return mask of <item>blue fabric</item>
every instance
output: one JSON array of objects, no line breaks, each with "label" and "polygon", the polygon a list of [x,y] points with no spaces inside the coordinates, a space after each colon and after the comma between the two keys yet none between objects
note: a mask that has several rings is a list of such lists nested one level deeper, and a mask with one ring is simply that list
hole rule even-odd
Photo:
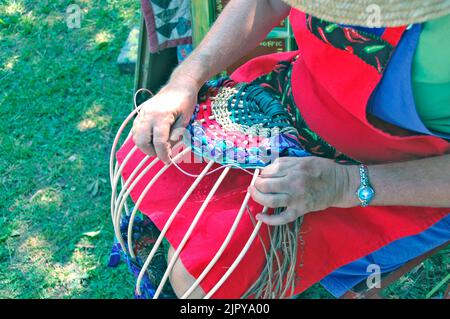
[{"label": "blue fabric", "polygon": [[[367,111],[385,121],[416,132],[428,135],[432,135],[444,138],[450,138],[450,135],[440,134],[430,131],[424,124],[417,113],[412,89],[411,78],[412,63],[422,29],[422,25],[413,25],[404,35],[394,53],[382,79],[369,101]],[[344,266],[336,270],[323,279],[321,283],[328,291],[336,297],[340,297],[347,291],[368,277],[372,273],[367,271],[369,265],[375,264],[379,266],[381,273],[389,272],[398,268],[408,261],[433,249],[450,240],[450,214],[448,216],[420,234],[400,239],[362,258]],[[380,36],[380,29],[367,29],[363,30]]]},{"label": "blue fabric", "polygon": [[450,240],[450,215],[444,218],[420,234],[403,238],[389,244],[363,258],[359,259],[336,270],[324,278],[321,283],[332,295],[338,298],[359,283],[365,280],[372,272],[368,271],[368,267],[375,264],[379,266],[381,273],[389,272],[398,268],[408,261],[429,251],[441,245]]},{"label": "blue fabric", "polygon": [[369,101],[367,111],[372,114],[385,121],[396,125],[400,127],[424,134],[450,139],[450,134],[437,133],[428,129],[420,118],[416,108],[413,92],[411,76],[413,59],[418,43],[422,29],[422,25],[414,25],[406,31],[387,67],[384,75],[377,88]]},{"label": "blue fabric", "polygon": [[381,37],[383,34],[385,30],[385,28],[373,28],[358,26],[342,25],[344,26],[353,28],[363,32],[375,35],[379,37]]}]

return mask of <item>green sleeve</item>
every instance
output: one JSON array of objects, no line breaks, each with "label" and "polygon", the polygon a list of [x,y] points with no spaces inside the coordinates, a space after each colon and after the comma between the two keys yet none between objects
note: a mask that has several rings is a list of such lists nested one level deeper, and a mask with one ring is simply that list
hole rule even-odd
[{"label": "green sleeve", "polygon": [[418,113],[424,123],[430,130],[447,134],[450,134],[450,37],[449,33],[450,29],[450,14],[441,18],[424,23],[422,32],[415,55],[413,62],[412,75],[412,80],[414,96]]}]

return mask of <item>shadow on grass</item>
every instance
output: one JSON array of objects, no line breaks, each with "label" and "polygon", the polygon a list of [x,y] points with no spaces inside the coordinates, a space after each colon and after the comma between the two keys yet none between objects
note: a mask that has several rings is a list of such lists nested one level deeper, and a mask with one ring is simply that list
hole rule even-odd
[{"label": "shadow on grass", "polygon": [[0,103],[2,108],[0,134],[0,226],[0,242],[0,298],[133,298],[134,278],[123,265],[115,270],[106,267],[113,238],[109,209],[108,155],[114,131],[131,108],[133,77],[119,74],[115,61],[131,27],[138,21],[139,3],[131,0],[119,1],[78,1],[83,13],[80,29],[69,30],[65,22],[65,10],[72,1],[7,1],[0,8],[2,19],[0,51]]}]

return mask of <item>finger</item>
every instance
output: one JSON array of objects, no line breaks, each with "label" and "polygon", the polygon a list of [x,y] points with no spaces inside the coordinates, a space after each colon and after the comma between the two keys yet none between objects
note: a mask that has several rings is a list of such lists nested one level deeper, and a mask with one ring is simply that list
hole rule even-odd
[{"label": "finger", "polygon": [[135,128],[137,126],[133,126],[132,137],[133,141],[138,148],[144,153],[150,156],[154,156],[157,154],[156,153],[151,142],[152,137],[151,135],[151,131],[152,127],[146,127],[145,130],[142,128],[138,126]]},{"label": "finger", "polygon": [[150,143],[149,143],[147,138],[142,138],[141,136],[143,135],[139,135],[137,136],[133,135],[133,140],[136,146],[145,154],[151,156],[156,156],[156,153],[154,149]]},{"label": "finger", "polygon": [[166,124],[161,124],[154,127],[153,132],[153,143],[157,157],[161,160],[166,164],[170,163],[170,146],[169,141],[170,125]]},{"label": "finger", "polygon": [[299,215],[296,211],[291,209],[287,209],[287,210],[279,214],[274,214],[270,215],[264,214],[257,214],[256,217],[257,220],[269,225],[274,226],[282,225],[290,223],[296,220],[299,216]]},{"label": "finger", "polygon": [[261,178],[266,178],[283,177],[287,175],[286,167],[287,167],[286,163],[285,161],[281,161],[278,159],[274,161],[274,162],[263,169],[260,175]]},{"label": "finger", "polygon": [[170,141],[172,144],[178,142],[183,136],[186,132],[186,125],[182,115],[175,121],[175,122],[172,126],[170,134]]},{"label": "finger", "polygon": [[253,200],[262,205],[266,207],[273,208],[284,207],[288,205],[289,197],[287,194],[279,193],[263,193],[258,190],[255,186],[250,186],[249,189],[250,194]]},{"label": "finger", "polygon": [[290,193],[289,186],[290,184],[287,178],[281,177],[264,177],[262,178],[258,177],[255,182],[255,186],[260,192],[265,193],[283,193],[288,194]]}]

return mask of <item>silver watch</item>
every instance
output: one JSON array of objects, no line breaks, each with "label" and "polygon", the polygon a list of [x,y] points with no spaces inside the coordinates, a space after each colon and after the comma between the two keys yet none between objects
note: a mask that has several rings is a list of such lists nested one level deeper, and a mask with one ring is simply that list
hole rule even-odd
[{"label": "silver watch", "polygon": [[359,166],[360,181],[360,185],[356,193],[356,195],[361,203],[361,206],[364,207],[368,206],[375,196],[375,194],[376,194],[374,189],[371,185],[369,180],[369,176],[368,167],[363,164]]}]

